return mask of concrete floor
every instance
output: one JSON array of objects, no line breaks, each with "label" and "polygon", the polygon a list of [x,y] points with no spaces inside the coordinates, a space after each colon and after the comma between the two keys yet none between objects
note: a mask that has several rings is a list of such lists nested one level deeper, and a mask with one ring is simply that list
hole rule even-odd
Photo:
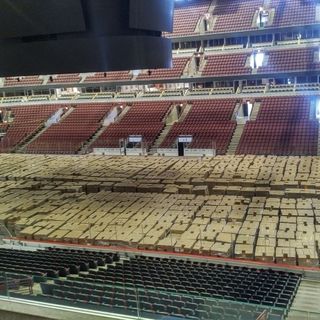
[{"label": "concrete floor", "polygon": [[306,280],[302,280],[296,296],[293,303],[287,319],[290,320],[320,320],[320,282],[318,281]]}]

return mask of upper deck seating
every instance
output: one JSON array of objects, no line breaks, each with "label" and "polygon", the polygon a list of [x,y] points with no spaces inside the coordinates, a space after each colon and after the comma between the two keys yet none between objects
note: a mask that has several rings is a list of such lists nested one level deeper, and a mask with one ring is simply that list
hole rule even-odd
[{"label": "upper deck seating", "polygon": [[174,58],[173,60],[173,64],[172,68],[164,69],[149,70],[149,72],[145,73],[140,73],[137,78],[137,80],[159,79],[164,79],[169,78],[167,79],[174,78],[180,78],[184,70],[189,59],[190,58]]},{"label": "upper deck seating", "polygon": [[291,0],[290,1],[276,0],[271,0],[271,8],[275,8],[275,15],[273,23],[271,27],[281,27],[299,25],[308,25],[312,24],[317,23],[316,18],[316,1]]},{"label": "upper deck seating", "polygon": [[218,0],[216,5],[212,14],[217,17],[214,25],[213,32],[216,33],[226,33],[234,31],[256,29],[257,27],[253,22],[255,14],[259,8],[263,6],[263,0],[252,0],[246,1],[238,0],[228,1],[222,0]]},{"label": "upper deck seating", "polygon": [[97,82],[112,81],[131,80],[132,76],[129,72],[130,71],[119,71],[117,72],[102,72],[96,73],[93,75],[87,76],[84,81],[85,82]]},{"label": "upper deck seating", "polygon": [[57,75],[54,77],[52,77],[52,82],[49,77],[49,79],[48,83],[79,83],[80,81],[80,75],[79,73],[76,73],[72,74],[63,74]]},{"label": "upper deck seating", "polygon": [[302,49],[278,50],[274,51],[270,51],[267,53],[268,57],[267,65],[262,67],[258,68],[258,73],[282,72],[293,71],[303,71],[319,69],[320,67],[320,63],[315,61],[315,49],[311,48],[304,48]]},{"label": "upper deck seating", "polygon": [[246,62],[249,54],[239,53],[241,54],[230,54],[216,55],[212,55],[205,57],[206,63],[203,71],[201,76],[219,76],[245,74],[251,74],[251,67],[246,67]]},{"label": "upper deck seating", "polygon": [[4,80],[4,85],[5,87],[28,86],[32,86],[41,85],[43,82],[43,80],[38,77],[40,76],[25,76],[21,77],[6,77]]},{"label": "upper deck seating", "polygon": [[173,33],[168,35],[169,37],[176,36],[182,36],[187,35],[194,34],[197,24],[201,16],[208,12],[209,7],[211,3],[211,0],[192,0],[190,1],[184,1],[183,3],[175,2],[174,18],[174,22]]}]

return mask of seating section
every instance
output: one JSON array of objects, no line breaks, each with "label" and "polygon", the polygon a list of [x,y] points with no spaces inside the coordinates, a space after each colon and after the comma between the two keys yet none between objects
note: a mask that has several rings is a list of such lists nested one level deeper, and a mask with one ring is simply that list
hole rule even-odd
[{"label": "seating section", "polygon": [[52,77],[52,82],[49,78],[48,84],[53,83],[79,83],[80,81],[80,75],[79,73],[76,73],[72,74],[65,74],[57,75]]},{"label": "seating section", "polygon": [[87,76],[84,81],[85,82],[95,82],[114,81],[120,81],[131,80],[132,76],[128,71],[118,71],[116,72],[102,72],[96,73],[93,75]]},{"label": "seating section", "polygon": [[252,0],[248,1],[236,0],[231,3],[227,2],[223,0],[218,0],[214,9],[212,13],[216,17],[216,21],[214,25],[213,32],[216,33],[237,31],[241,30],[241,31],[254,29],[258,26],[253,24],[255,15],[259,8],[263,6],[263,0]]},{"label": "seating section", "polygon": [[[264,4],[264,0],[254,0],[246,1],[236,0],[231,3],[227,3],[223,0],[217,0],[212,12],[214,18],[213,33],[226,33],[236,31],[243,31],[257,29],[258,27],[255,23],[256,13]],[[270,28],[299,25],[308,25],[317,23],[316,16],[316,5],[314,1],[307,1],[295,0],[291,1],[275,0],[271,0],[268,8],[275,11],[274,16],[273,23],[266,28]],[[174,20],[174,36],[193,34],[195,30],[200,17],[204,15],[208,11],[209,7],[206,1],[190,1],[190,3],[176,5]]]},{"label": "seating section", "polygon": [[32,153],[50,153],[73,154],[79,151],[85,142],[89,140],[97,131],[102,126],[101,122],[104,118],[111,110],[113,106],[112,104],[83,104],[75,107],[67,117],[58,123],[54,124],[35,140],[27,147],[27,152]]},{"label": "seating section", "polygon": [[261,107],[256,121],[249,121],[246,125],[239,144],[237,154],[262,154],[285,155],[317,155],[319,122],[315,120],[310,120],[310,98],[296,97],[278,98],[262,98]]},{"label": "seating section", "polygon": [[[127,260],[118,262],[114,265],[108,265],[107,269],[89,270],[88,274],[81,273],[77,276],[67,276],[67,280],[55,280],[53,284],[42,284],[42,292],[48,297],[87,304],[94,304],[96,308],[106,307],[113,311],[124,312],[132,315],[136,314],[138,307],[144,317],[154,318],[155,314],[180,317],[191,319],[222,319],[235,320],[245,316],[246,320],[255,319],[263,311],[258,306],[269,306],[274,319],[280,320],[292,302],[302,275],[263,269],[256,269],[234,266],[228,266],[211,263],[151,257],[136,256]],[[242,306],[236,302],[243,302],[252,304],[252,306]],[[253,305],[257,305],[255,309]]]},{"label": "seating section", "polygon": [[180,78],[182,75],[187,63],[189,59],[190,58],[174,58],[173,60],[173,64],[172,68],[168,69],[159,69],[146,71],[145,73],[141,73],[138,75],[137,80],[159,79],[161,79]]},{"label": "seating section", "polygon": [[174,23],[173,34],[169,34],[170,37],[175,36],[180,36],[194,34],[197,24],[199,20],[209,9],[210,3],[211,5],[211,0],[193,0],[189,1],[184,1],[181,3],[178,1],[175,2]]},{"label": "seating section", "polygon": [[126,139],[131,135],[142,135],[144,146],[150,148],[163,129],[165,125],[163,121],[171,105],[171,102],[142,102],[133,104],[125,115],[119,122],[111,124],[93,144],[91,148],[115,148],[119,147],[119,140]]},{"label": "seating section", "polygon": [[260,73],[283,72],[292,71],[299,71],[320,69],[320,63],[315,61],[315,54],[316,50],[312,48],[305,48],[303,49],[294,49],[288,50],[268,51],[268,60],[267,65],[259,68],[258,71]]},{"label": "seating section", "polygon": [[248,54],[242,54],[230,54],[216,55],[212,55],[205,57],[206,63],[203,71],[201,76],[220,76],[233,75],[237,75],[241,74],[242,75],[251,74],[252,68],[245,66],[248,58]]},{"label": "seating section", "polygon": [[24,86],[32,86],[41,85],[43,82],[43,80],[38,77],[40,76],[26,76],[22,77],[6,77],[4,81],[4,85],[5,87]]},{"label": "seating section", "polygon": [[35,280],[39,282],[46,281],[45,277],[53,278],[64,277],[71,274],[79,274],[80,271],[89,271],[89,268],[96,268],[119,260],[119,256],[115,253],[106,253],[95,251],[60,249],[51,248],[44,250],[31,251],[0,248],[0,272],[20,274],[24,275],[35,276]]},{"label": "seating section", "polygon": [[280,27],[296,25],[308,25],[317,23],[316,16],[316,1],[310,1],[292,0],[288,1],[276,0],[271,0],[271,8],[275,8],[275,15],[273,23],[271,27]]},{"label": "seating section", "polygon": [[222,100],[210,100],[194,101],[192,104],[192,108],[187,115],[183,122],[179,122],[174,125],[162,145],[160,146],[164,148],[173,147],[176,143],[177,139],[179,135],[193,135],[193,142],[187,147],[194,148],[207,149],[214,148],[217,150],[217,154],[225,154],[237,124],[231,120],[236,104],[236,100],[232,99],[224,99]]},{"label": "seating section", "polygon": [[11,115],[15,117],[12,123],[10,123],[5,135],[0,142],[0,152],[9,152],[15,147],[29,138],[37,132],[43,126],[45,121],[49,119],[61,106],[57,105],[42,105],[38,106],[34,106],[16,107],[12,108]]}]

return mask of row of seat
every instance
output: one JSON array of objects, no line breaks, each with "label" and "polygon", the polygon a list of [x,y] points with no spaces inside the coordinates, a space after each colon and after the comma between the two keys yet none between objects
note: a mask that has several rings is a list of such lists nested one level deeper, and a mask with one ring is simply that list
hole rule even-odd
[{"label": "row of seat", "polygon": [[109,253],[81,251],[66,251],[57,249],[51,250],[48,249],[44,250],[31,251],[7,249],[0,248],[0,270],[6,272],[10,271],[25,274],[31,274],[39,276],[45,276],[55,278],[62,276],[66,276],[70,274],[77,274],[81,271],[87,271],[91,268],[95,268],[99,266],[104,266],[109,263],[120,260],[117,254]]},{"label": "row of seat", "polygon": [[[258,19],[258,15],[259,9],[264,7],[264,0],[253,0],[247,1],[235,0],[231,3],[227,3],[223,0],[217,0],[211,12],[212,16],[216,18],[210,28],[207,32],[212,33],[224,33],[238,31],[247,31],[254,30],[259,28]],[[289,2],[285,2],[280,0],[273,0],[268,2],[269,18],[274,16],[270,23],[266,24],[266,28],[270,28],[300,25],[307,25],[316,23],[316,3],[313,1],[307,1],[293,0]],[[170,37],[196,34],[198,23],[209,10],[210,1],[202,0],[196,0],[192,1],[186,1],[182,3],[177,2],[174,15],[174,29]]]},{"label": "row of seat", "polygon": [[[258,316],[264,309],[269,309],[272,315],[271,319],[281,319],[291,304],[302,275],[263,269],[255,269],[243,267],[223,265],[211,263],[162,258],[135,256],[112,265],[94,270],[90,269],[88,273],[81,273],[77,276],[67,276],[67,280],[63,279],[57,279],[52,283],[41,283],[43,296],[73,303],[94,304],[97,308],[108,307],[112,311],[118,308],[119,313],[129,311],[133,313],[139,310],[154,317],[156,315],[167,315],[192,319],[221,319],[236,320],[243,319],[248,320]],[[242,302],[250,304],[242,306]]]},{"label": "row of seat", "polygon": [[113,108],[113,104],[98,104],[88,105],[84,104],[76,107],[67,117],[57,124],[54,124],[49,128],[40,136],[27,146],[27,152],[52,153],[58,151],[60,152],[75,153],[80,150],[84,143],[89,140],[101,125],[101,122]]},{"label": "row of seat", "polygon": [[315,120],[311,120],[311,102],[309,98],[305,97],[273,97],[275,98],[262,99],[260,109],[257,116],[256,121],[250,121],[246,124],[237,149],[237,154],[263,154],[286,155],[317,155],[318,147],[319,121]]},{"label": "row of seat", "polygon": [[162,148],[170,148],[176,145],[178,136],[183,135],[192,135],[193,139],[191,144],[188,146],[191,148],[215,148],[218,154],[225,154],[236,127],[236,122],[231,120],[236,104],[236,100],[230,99],[222,99],[220,100],[210,100],[194,101],[192,104],[192,108],[187,115],[183,122],[179,122],[173,125],[173,126],[166,138],[161,145]]}]

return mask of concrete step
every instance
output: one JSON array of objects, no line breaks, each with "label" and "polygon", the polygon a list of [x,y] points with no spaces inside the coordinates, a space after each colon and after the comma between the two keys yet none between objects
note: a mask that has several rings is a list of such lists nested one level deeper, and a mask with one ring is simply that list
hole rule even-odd
[{"label": "concrete step", "polygon": [[227,153],[229,155],[233,155],[235,154],[240,140],[244,129],[245,124],[238,124],[235,131],[231,141],[228,148]]},{"label": "concrete step", "polygon": [[120,122],[121,120],[127,113],[130,109],[129,105],[128,107],[127,105],[122,111],[115,121],[116,122]]},{"label": "concrete step", "polygon": [[183,122],[186,117],[192,108],[192,105],[188,104],[184,107],[184,109],[179,118],[178,122]]},{"label": "concrete step", "polygon": [[261,104],[260,102],[255,102],[257,103],[254,103],[250,117],[250,121],[255,121],[259,112]]},{"label": "concrete step", "polygon": [[102,126],[96,131],[96,132],[89,140],[85,142],[81,149],[78,153],[81,154],[86,154],[88,151],[90,147],[101,135],[106,129],[108,127]]},{"label": "concrete step", "polygon": [[318,281],[302,280],[298,289],[297,293],[293,302],[289,313],[287,319],[291,320],[300,319],[298,320],[311,319],[320,319],[320,282]]},{"label": "concrete step", "polygon": [[160,134],[156,140],[150,151],[155,150],[154,153],[156,152],[157,148],[159,148],[162,143],[163,142],[170,131],[172,127],[172,124],[168,125],[166,125],[166,126]]}]

